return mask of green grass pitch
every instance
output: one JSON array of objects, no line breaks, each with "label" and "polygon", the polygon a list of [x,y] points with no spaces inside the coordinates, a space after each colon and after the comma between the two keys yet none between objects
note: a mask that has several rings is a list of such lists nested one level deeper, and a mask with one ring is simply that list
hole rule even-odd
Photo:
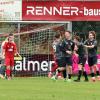
[{"label": "green grass pitch", "polygon": [[45,77],[36,77],[32,78],[14,78],[14,79],[9,81],[7,80],[1,80],[0,78],[0,100],[100,100],[100,82],[78,82],[80,83],[70,82],[72,83],[65,82],[62,80],[53,81]]}]

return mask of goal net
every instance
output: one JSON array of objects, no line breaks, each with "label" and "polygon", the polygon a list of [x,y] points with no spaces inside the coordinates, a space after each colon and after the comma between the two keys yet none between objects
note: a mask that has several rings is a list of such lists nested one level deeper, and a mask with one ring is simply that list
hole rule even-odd
[{"label": "goal net", "polygon": [[[20,29],[19,33],[17,29],[17,33],[14,33],[15,41],[15,42],[17,45],[18,50],[21,56],[22,56],[22,60],[17,60],[15,61],[14,72],[15,76],[43,76],[47,75],[48,72],[51,71],[52,67],[54,64],[53,54],[52,49],[52,44],[54,37],[55,34],[58,33],[63,34],[67,27],[67,23],[55,23],[57,24],[52,23],[50,24],[26,24],[20,24],[19,29]],[[7,35],[8,34],[1,34],[0,42],[1,41],[3,41]]]}]

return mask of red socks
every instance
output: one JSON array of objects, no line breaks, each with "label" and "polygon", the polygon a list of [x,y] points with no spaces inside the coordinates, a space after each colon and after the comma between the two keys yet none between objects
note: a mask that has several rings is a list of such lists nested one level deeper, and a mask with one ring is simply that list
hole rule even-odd
[{"label": "red socks", "polygon": [[9,78],[11,74],[11,70],[7,69],[6,70],[6,74]]}]

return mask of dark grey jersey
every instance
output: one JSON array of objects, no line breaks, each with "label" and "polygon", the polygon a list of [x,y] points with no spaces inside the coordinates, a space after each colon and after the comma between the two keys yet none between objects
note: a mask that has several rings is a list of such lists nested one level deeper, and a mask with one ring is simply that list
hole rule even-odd
[{"label": "dark grey jersey", "polygon": [[84,44],[85,45],[90,46],[94,45],[94,48],[88,48],[88,56],[92,57],[97,55],[97,41],[95,39],[91,41],[91,39],[90,41],[89,39],[85,41]]},{"label": "dark grey jersey", "polygon": [[64,55],[61,48],[62,42],[61,41],[59,42],[54,41],[52,45],[54,53],[55,58],[57,59],[61,59]]},{"label": "dark grey jersey", "polygon": [[86,51],[83,43],[82,42],[78,42],[80,43],[76,44],[78,48],[77,54],[78,52],[79,57],[84,57],[86,55]]},{"label": "dark grey jersey", "polygon": [[62,46],[61,44],[62,48],[62,50],[64,54],[65,57],[71,57],[72,55],[65,52],[68,51],[72,51],[73,52],[75,45],[75,43],[71,40],[64,39],[62,42]]}]

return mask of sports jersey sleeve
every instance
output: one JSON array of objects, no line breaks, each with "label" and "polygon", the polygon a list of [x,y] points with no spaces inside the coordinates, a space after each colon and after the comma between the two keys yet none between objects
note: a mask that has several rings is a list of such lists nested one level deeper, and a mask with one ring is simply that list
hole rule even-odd
[{"label": "sports jersey sleeve", "polygon": [[54,41],[52,44],[52,52],[55,53],[56,51],[56,46]]},{"label": "sports jersey sleeve", "polygon": [[87,41],[88,40],[84,41],[84,45],[87,45]]},{"label": "sports jersey sleeve", "polygon": [[95,40],[93,44],[95,48],[97,45],[97,41]]},{"label": "sports jersey sleeve", "polygon": [[72,49],[72,51],[74,51],[75,45],[74,41],[71,47]]},{"label": "sports jersey sleeve", "polygon": [[63,40],[60,45],[62,51],[65,52],[66,50],[65,45],[65,41]]},{"label": "sports jersey sleeve", "polygon": [[6,49],[6,47],[7,43],[3,43],[5,44],[1,46],[1,48]]}]

